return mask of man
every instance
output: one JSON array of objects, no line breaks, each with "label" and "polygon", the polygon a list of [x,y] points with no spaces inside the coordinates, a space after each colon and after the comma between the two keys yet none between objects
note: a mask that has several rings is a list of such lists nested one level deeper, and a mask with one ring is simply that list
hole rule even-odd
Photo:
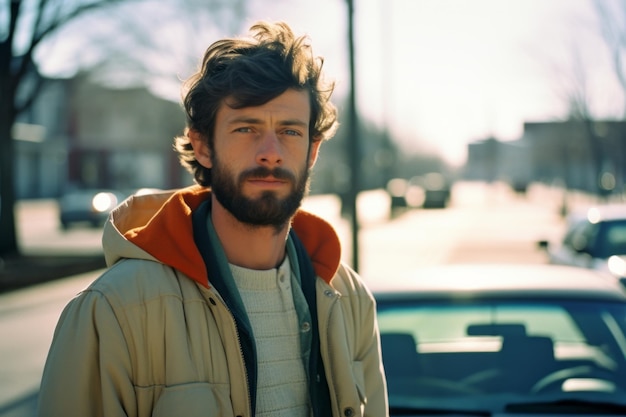
[{"label": "man", "polygon": [[67,306],[59,320],[44,371],[40,395],[40,416],[186,416],[337,416],[387,416],[387,402],[374,300],[355,272],[340,263],[340,243],[332,227],[320,218],[299,210],[321,142],[334,134],[337,112],[329,100],[333,85],[323,83],[321,59],[314,58],[306,37],[296,37],[286,24],[258,23],[251,28],[252,38],[223,39],[207,48],[200,70],[186,82],[184,101],[188,125],[184,136],[175,139],[182,163],[192,172],[198,185],[174,192],[132,197],[114,211],[104,229],[103,244],[109,269]]}]

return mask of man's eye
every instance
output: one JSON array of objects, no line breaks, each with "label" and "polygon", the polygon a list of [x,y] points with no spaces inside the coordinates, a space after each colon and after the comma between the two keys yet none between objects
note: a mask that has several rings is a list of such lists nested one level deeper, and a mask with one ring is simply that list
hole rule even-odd
[{"label": "man's eye", "polygon": [[286,129],[288,130],[285,130],[285,134],[292,136],[300,136],[300,132],[295,130],[290,129]]},{"label": "man's eye", "polygon": [[236,132],[245,133],[249,133],[253,130],[251,128],[247,127],[242,127],[235,129]]}]

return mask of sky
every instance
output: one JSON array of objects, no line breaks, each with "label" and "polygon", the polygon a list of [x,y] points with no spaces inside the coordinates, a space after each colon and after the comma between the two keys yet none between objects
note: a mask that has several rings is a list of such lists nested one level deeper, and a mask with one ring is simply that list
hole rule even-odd
[{"label": "sky", "polygon": [[[500,140],[515,140],[523,136],[523,122],[561,120],[567,118],[568,106],[564,96],[577,84],[575,62],[582,62],[593,115],[603,118],[615,118],[624,115],[624,95],[610,67],[608,51],[600,38],[592,0],[354,0],[356,97],[359,117],[382,128],[388,128],[394,140],[407,152],[436,152],[454,166],[464,163],[468,142],[494,137]],[[350,89],[348,47],[347,0],[247,0],[248,16],[238,33],[244,31],[256,20],[285,20],[297,33],[310,35],[315,55],[324,56],[326,74],[336,81],[335,102],[339,105]],[[176,56],[188,43],[177,38],[176,29],[161,27],[155,33],[165,45],[166,56],[161,64],[174,65]],[[173,79],[155,86],[155,90],[175,100],[180,97],[180,79]],[[203,49],[220,36],[237,34],[213,31],[199,39]],[[80,59],[87,59],[89,48],[77,47]],[[190,69],[179,66],[174,70],[183,79]],[[73,42],[66,36],[56,46],[66,47]],[[600,0],[607,4],[622,0]],[[340,107],[340,117],[348,112]]]},{"label": "sky", "polygon": [[[610,68],[607,51],[600,40],[591,0],[355,0],[356,94],[360,117],[389,128],[396,140],[407,150],[429,149],[441,153],[448,162],[458,165],[464,161],[468,142],[493,136],[501,140],[514,140],[522,137],[524,121],[561,120],[567,116],[568,108],[563,96],[572,82],[574,61],[579,56],[584,62],[594,111],[600,117],[620,117],[623,113],[623,95]],[[298,30],[311,36],[315,52],[325,56],[327,71],[337,79],[337,95],[348,92],[346,23],[347,5],[343,0],[320,0],[316,2],[283,2],[273,9],[260,7],[252,18],[285,19]]]}]

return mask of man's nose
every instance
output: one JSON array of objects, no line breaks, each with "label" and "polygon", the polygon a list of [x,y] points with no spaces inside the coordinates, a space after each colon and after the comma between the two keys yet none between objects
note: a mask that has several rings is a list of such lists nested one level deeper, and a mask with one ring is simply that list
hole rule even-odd
[{"label": "man's nose", "polygon": [[262,136],[259,148],[257,154],[257,161],[259,164],[270,165],[280,165],[283,160],[282,149],[281,144],[279,139],[274,131],[268,131]]}]

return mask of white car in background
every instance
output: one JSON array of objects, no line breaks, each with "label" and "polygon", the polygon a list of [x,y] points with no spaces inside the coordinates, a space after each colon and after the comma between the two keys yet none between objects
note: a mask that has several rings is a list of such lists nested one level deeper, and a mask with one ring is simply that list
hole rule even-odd
[{"label": "white car in background", "polygon": [[126,193],[120,191],[107,189],[73,189],[63,194],[58,200],[59,220],[59,224],[64,231],[72,226],[84,224],[91,227],[96,228],[102,227],[111,211],[128,196]]},{"label": "white car in background", "polygon": [[546,251],[550,264],[569,265],[609,272],[620,280],[626,287],[626,204],[607,204],[594,206],[585,210],[574,212],[568,216],[565,234],[559,242],[550,242],[543,240],[538,242],[539,247]]}]

